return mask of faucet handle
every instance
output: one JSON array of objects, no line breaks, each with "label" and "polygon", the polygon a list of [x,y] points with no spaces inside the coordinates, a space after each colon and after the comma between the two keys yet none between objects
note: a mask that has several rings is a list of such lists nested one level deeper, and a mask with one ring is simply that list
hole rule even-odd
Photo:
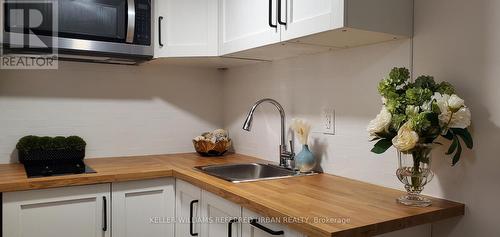
[{"label": "faucet handle", "polygon": [[290,147],[290,151],[293,157],[294,153],[294,143],[292,139],[290,140],[289,141]]}]

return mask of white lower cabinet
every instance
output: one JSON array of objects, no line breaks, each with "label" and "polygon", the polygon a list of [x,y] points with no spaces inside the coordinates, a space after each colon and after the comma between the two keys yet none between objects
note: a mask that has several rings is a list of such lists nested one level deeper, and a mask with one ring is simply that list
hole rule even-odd
[{"label": "white lower cabinet", "polygon": [[3,224],[3,237],[56,237],[60,236],[83,237],[161,237],[174,236],[175,184],[173,178],[156,179],[70,187],[3,193]]},{"label": "white lower cabinet", "polygon": [[177,179],[176,182],[176,207],[175,211],[176,215],[175,236],[177,237],[200,236],[200,227],[201,197],[201,189],[184,181]]},{"label": "white lower cabinet", "polygon": [[271,223],[263,222],[264,218],[256,213],[246,209],[243,209],[242,213],[243,219],[245,221],[242,225],[242,237],[270,237],[274,236],[291,237],[305,237],[305,236],[297,232],[277,223]]},{"label": "white lower cabinet", "polygon": [[2,229],[4,237],[54,237],[61,236],[84,237],[184,237],[268,237],[272,236],[301,237],[305,236],[277,223],[269,223],[260,219],[259,215],[225,199],[195,186],[187,182],[170,178],[156,179],[58,188],[3,193],[2,213],[3,217]]},{"label": "white lower cabinet", "polygon": [[174,235],[175,207],[175,182],[173,178],[162,178],[160,179],[122,182],[112,183],[112,217],[113,237],[139,237],[143,236],[152,237],[165,237]]},{"label": "white lower cabinet", "polygon": [[111,233],[110,224],[110,184],[100,184],[94,185],[37,190],[13,192],[3,193],[3,237],[54,237],[61,236],[84,237],[110,237]]},{"label": "white lower cabinet", "polygon": [[201,216],[203,221],[201,237],[241,237],[241,223],[239,222],[241,215],[241,207],[238,205],[233,203],[204,190],[202,192],[202,212]]}]

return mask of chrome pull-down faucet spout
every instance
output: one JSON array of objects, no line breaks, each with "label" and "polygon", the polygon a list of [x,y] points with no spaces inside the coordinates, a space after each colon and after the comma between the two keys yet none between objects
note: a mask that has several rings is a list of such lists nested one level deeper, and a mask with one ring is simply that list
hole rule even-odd
[{"label": "chrome pull-down faucet spout", "polygon": [[281,124],[280,148],[280,156],[279,154],[280,159],[279,166],[286,168],[291,168],[291,162],[294,158],[294,154],[292,141],[290,141],[290,151],[287,150],[285,128],[286,130],[285,122],[286,118],[285,113],[283,108],[275,99],[266,98],[258,101],[252,106],[244,123],[243,128],[244,130],[249,131],[251,130],[251,127],[255,110],[260,104],[264,102],[268,102],[274,105],[278,110],[280,114]]}]

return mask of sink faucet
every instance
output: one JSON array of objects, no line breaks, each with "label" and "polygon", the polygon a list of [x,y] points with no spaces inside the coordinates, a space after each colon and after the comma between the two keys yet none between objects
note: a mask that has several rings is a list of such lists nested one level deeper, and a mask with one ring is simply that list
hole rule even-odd
[{"label": "sink faucet", "polygon": [[275,99],[266,98],[258,101],[252,106],[244,123],[243,128],[244,130],[249,131],[251,130],[251,127],[255,110],[260,104],[264,102],[268,102],[274,105],[278,110],[280,114],[281,122],[281,130],[280,145],[279,149],[281,154],[279,155],[280,159],[279,166],[286,168],[291,168],[291,162],[294,158],[293,143],[294,142],[290,141],[290,151],[287,150],[285,134],[285,113],[283,108]]}]

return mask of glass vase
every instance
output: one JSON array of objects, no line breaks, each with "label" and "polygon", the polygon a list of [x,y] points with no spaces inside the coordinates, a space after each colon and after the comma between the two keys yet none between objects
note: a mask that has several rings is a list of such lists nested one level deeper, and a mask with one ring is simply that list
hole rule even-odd
[{"label": "glass vase", "polygon": [[300,172],[304,173],[311,172],[314,168],[316,164],[316,162],[314,156],[310,150],[307,144],[304,144],[301,151],[295,156],[295,168],[299,170]]},{"label": "glass vase", "polygon": [[397,177],[405,186],[407,194],[398,198],[397,201],[403,205],[412,206],[425,207],[431,205],[431,200],[421,195],[421,193],[425,185],[431,181],[434,175],[431,169],[431,158],[432,144],[418,144],[411,152],[407,153],[398,152],[399,166],[396,172]]}]

